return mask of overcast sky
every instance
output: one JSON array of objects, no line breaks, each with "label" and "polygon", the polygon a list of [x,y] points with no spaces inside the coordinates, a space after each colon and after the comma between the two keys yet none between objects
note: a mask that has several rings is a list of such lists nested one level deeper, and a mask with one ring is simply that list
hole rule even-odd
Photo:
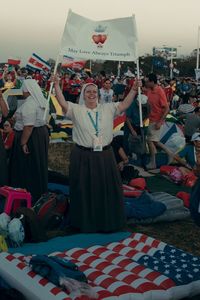
[{"label": "overcast sky", "polygon": [[57,55],[59,46],[66,20],[69,8],[71,8],[74,12],[94,20],[100,20],[121,17],[126,17],[135,14],[138,29],[140,54],[151,53],[153,46],[161,47],[165,45],[172,47],[178,47],[179,54],[190,54],[193,49],[197,47],[197,33],[200,22],[200,0],[101,0],[0,0],[0,62],[5,61],[10,57],[19,57],[25,63],[32,53],[34,52],[45,59],[51,58],[55,59]]}]

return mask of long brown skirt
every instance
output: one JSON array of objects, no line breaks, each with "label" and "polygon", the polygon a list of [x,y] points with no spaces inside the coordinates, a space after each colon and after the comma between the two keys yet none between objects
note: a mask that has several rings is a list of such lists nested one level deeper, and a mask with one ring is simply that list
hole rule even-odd
[{"label": "long brown skirt", "polygon": [[69,171],[70,193],[70,221],[72,226],[81,230],[81,232],[106,232],[119,231],[125,227],[125,219],[123,201],[121,179],[114,156],[112,148],[99,152],[83,150],[75,146],[72,151]]},{"label": "long brown skirt", "polygon": [[4,147],[2,137],[0,132],[0,186],[2,186],[8,184],[8,173],[7,158],[6,151]]},{"label": "long brown skirt", "polygon": [[33,197],[33,201],[36,201],[43,193],[47,192],[48,182],[48,150],[49,138],[48,131],[46,126],[34,128],[28,142],[28,147],[30,154],[25,155],[22,150],[21,143],[21,139],[22,131],[15,131],[15,137],[13,147],[11,154],[10,167],[10,184],[14,187],[26,188],[31,193]]}]

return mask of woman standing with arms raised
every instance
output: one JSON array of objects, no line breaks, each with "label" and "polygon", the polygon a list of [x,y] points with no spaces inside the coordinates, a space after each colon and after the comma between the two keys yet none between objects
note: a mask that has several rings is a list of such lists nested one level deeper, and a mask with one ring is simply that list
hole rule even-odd
[{"label": "woman standing with arms raised", "polygon": [[100,104],[98,102],[98,89],[95,84],[89,83],[83,86],[78,105],[70,102],[66,102],[60,89],[58,76],[53,77],[57,99],[67,117],[73,121],[73,140],[75,144],[71,154],[69,175],[70,185],[70,218],[71,226],[78,229],[83,232],[104,232],[119,231],[125,227],[125,219],[123,203],[121,180],[111,145],[110,146],[113,136],[113,121],[114,117],[127,109],[132,102],[137,92],[137,82],[132,88],[130,92],[123,102]]}]

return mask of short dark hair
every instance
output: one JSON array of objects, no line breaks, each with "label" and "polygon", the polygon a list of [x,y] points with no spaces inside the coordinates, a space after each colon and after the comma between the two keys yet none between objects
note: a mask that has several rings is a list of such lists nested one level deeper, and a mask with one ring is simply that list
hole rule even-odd
[{"label": "short dark hair", "polygon": [[154,84],[157,84],[157,78],[156,74],[152,73],[151,73],[146,76],[150,82],[154,82]]}]

